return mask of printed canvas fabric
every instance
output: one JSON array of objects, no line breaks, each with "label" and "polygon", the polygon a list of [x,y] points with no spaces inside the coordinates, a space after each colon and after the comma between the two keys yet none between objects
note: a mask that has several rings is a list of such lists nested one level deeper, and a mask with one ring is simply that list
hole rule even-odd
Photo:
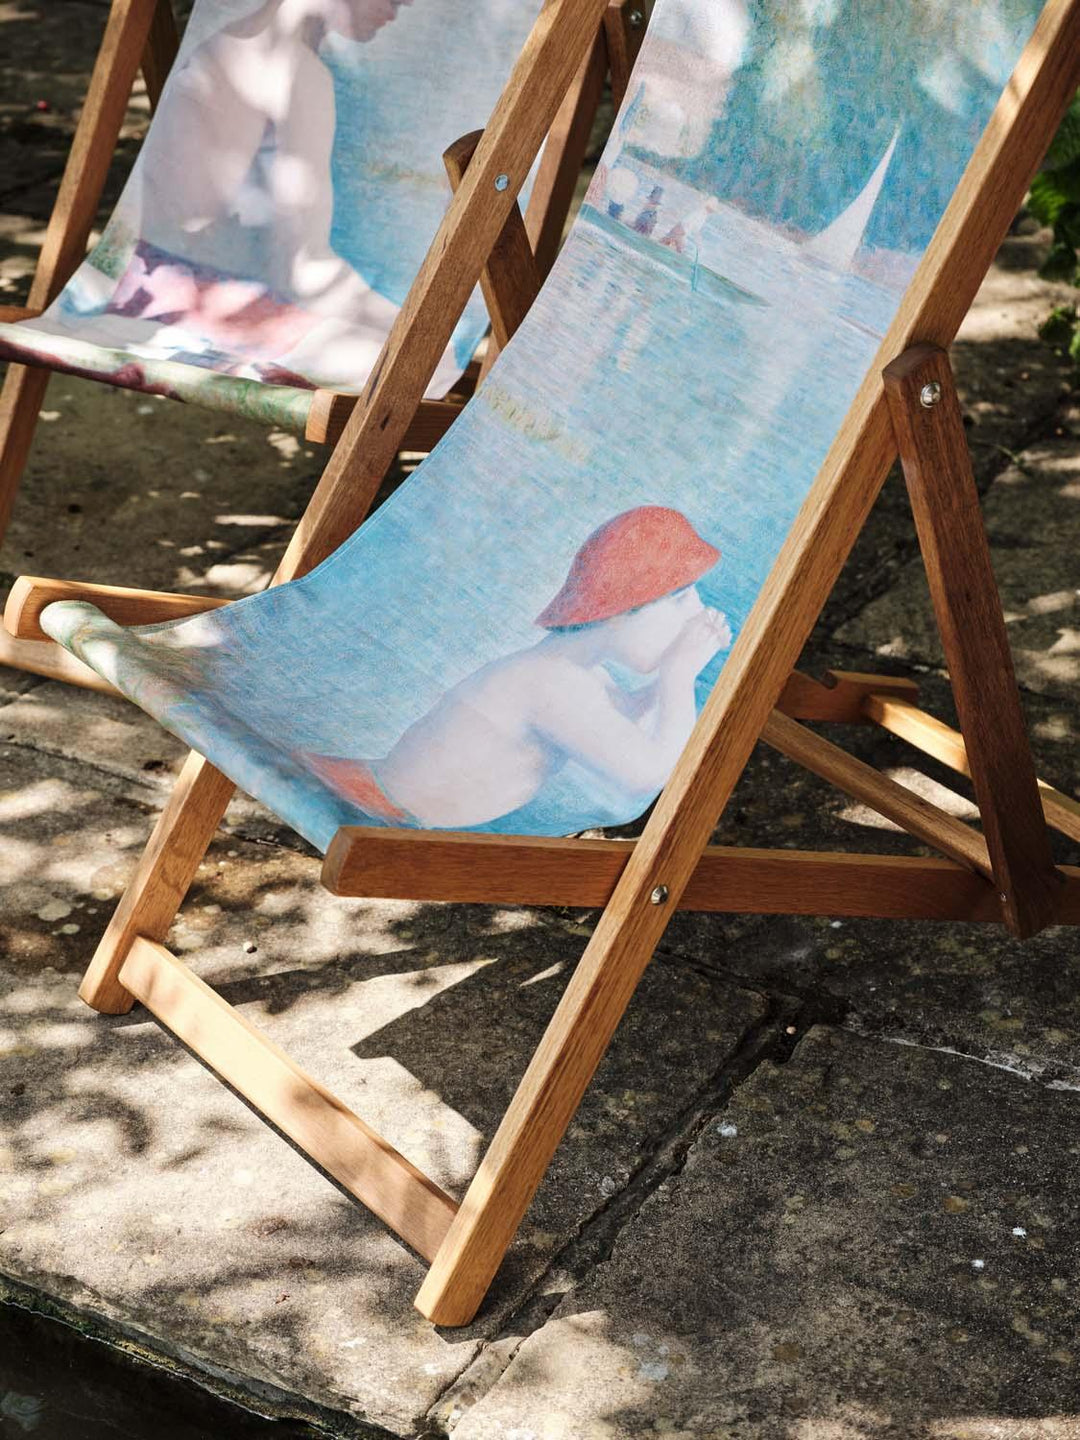
[{"label": "printed canvas fabric", "polygon": [[[438,225],[451,192],[440,155],[459,136],[485,124],[540,8],[540,0],[481,0],[450,8],[443,0],[198,0],[145,145],[101,241],[43,318],[0,327],[0,357],[35,360],[117,385],[194,401],[303,429],[314,386],[352,392],[362,389]],[[488,323],[479,298],[467,310],[427,393],[443,396],[463,371]]]},{"label": "printed canvas fabric", "polygon": [[343,822],[554,835],[632,819],[650,803],[670,773],[1037,17],[1034,0],[910,0],[660,0],[624,106],[576,227],[536,305],[465,414],[408,482],[333,556],[303,580],[182,623],[125,633],[84,604],[47,608],[44,626],[321,848]]}]

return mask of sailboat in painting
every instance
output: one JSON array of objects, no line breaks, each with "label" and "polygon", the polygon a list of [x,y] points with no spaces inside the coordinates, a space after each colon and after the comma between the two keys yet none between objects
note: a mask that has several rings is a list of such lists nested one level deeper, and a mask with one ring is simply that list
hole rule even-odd
[{"label": "sailboat in painting", "polygon": [[886,150],[867,183],[852,203],[823,230],[802,245],[801,253],[836,270],[846,271],[851,269],[882,188],[895,151],[900,133],[897,128]]}]

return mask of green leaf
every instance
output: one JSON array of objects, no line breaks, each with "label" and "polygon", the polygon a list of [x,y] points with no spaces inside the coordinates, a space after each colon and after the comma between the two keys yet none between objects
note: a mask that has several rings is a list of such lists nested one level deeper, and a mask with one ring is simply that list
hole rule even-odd
[{"label": "green leaf", "polygon": [[1080,159],[1080,94],[1078,94],[1067,113],[1047,153],[1042,168],[1048,170],[1055,170],[1067,166]]},{"label": "green leaf", "polygon": [[1038,330],[1039,338],[1052,346],[1064,348],[1070,346],[1076,331],[1077,313],[1075,306],[1058,306],[1053,309]]},{"label": "green leaf", "polygon": [[1076,251],[1072,246],[1062,243],[1055,243],[1039,271],[1043,279],[1076,283],[1078,261]]},{"label": "green leaf", "polygon": [[1055,224],[1060,213],[1069,202],[1069,197],[1064,188],[1059,182],[1059,172],[1040,171],[1033,179],[1028,198],[1028,207],[1033,215],[1043,224],[1051,226]]}]

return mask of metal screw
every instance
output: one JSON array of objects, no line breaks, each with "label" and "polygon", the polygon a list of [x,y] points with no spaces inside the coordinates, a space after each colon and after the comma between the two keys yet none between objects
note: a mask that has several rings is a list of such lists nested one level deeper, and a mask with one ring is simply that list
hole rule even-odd
[{"label": "metal screw", "polygon": [[920,392],[920,403],[925,408],[933,408],[940,402],[942,394],[942,388],[939,382],[933,381],[923,386]]},{"label": "metal screw", "polygon": [[496,191],[503,192],[509,187],[509,176],[505,173],[501,173],[495,177],[494,184]]},{"label": "metal screw", "polygon": [[669,896],[669,891],[667,885],[660,884],[655,887],[651,893],[650,900],[653,905],[660,905],[666,902]]},{"label": "metal screw", "polygon": [[640,9],[634,9],[629,12],[627,18],[627,22],[630,28],[635,29],[641,28],[644,24],[645,19],[644,12]]}]

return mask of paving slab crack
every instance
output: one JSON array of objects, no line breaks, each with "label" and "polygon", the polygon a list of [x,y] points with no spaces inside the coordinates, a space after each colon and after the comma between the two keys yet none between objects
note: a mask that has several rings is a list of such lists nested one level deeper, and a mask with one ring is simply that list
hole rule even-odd
[{"label": "paving slab crack", "polygon": [[418,1440],[448,1436],[465,1413],[494,1387],[524,1342],[546,1324],[563,1299],[590,1273],[609,1259],[621,1235],[654,1192],[678,1177],[695,1142],[713,1119],[725,1108],[732,1094],[766,1061],[784,1064],[803,1033],[821,1020],[812,1007],[794,996],[770,996],[753,986],[766,1002],[766,1014],[746,1032],[739,1046],[691,1098],[639,1164],[623,1188],[585,1222],[552,1259],[518,1309],[509,1315],[493,1338],[482,1343],[480,1351],[446,1387],[428,1412],[428,1427],[419,1432]]}]

